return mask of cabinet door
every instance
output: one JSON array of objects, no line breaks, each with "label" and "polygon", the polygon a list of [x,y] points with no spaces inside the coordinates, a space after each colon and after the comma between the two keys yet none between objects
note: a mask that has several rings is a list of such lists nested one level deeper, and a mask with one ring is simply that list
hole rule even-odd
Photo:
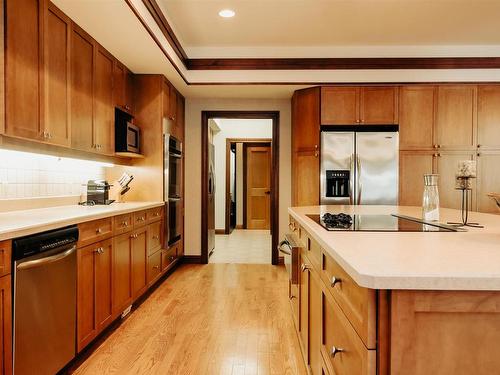
[{"label": "cabinet door", "polygon": [[70,73],[70,54],[71,20],[55,6],[49,2],[46,16],[44,18],[45,25],[44,30],[44,93],[43,97],[44,101],[44,129],[46,133],[46,140],[51,143],[65,146],[69,146],[71,142],[70,113],[71,78]]},{"label": "cabinet door", "polygon": [[96,323],[95,308],[95,265],[94,255],[97,251],[99,244],[97,243],[77,250],[77,350],[80,351],[95,337],[97,329]]},{"label": "cabinet door", "polygon": [[6,62],[5,66],[6,98],[6,112],[5,131],[7,135],[32,139],[41,139],[43,128],[42,120],[40,116],[41,90],[43,86],[43,78],[40,74],[40,67],[43,62],[43,56],[41,48],[42,42],[41,37],[43,30],[43,0],[7,0],[5,4],[6,40]]},{"label": "cabinet door", "polygon": [[496,152],[482,152],[478,154],[477,159],[478,164],[477,169],[478,169],[477,180],[478,189],[477,194],[478,211],[490,213],[498,213],[498,209],[493,199],[486,195],[491,192],[500,193],[500,174],[497,173],[500,163],[500,152]]},{"label": "cabinet door", "polygon": [[147,249],[148,245],[147,230],[147,226],[133,232],[132,247],[131,260],[132,258],[132,267],[131,271],[132,275],[131,279],[132,287],[132,294],[135,300],[145,289],[147,284],[147,277],[146,273],[147,267]]},{"label": "cabinet door", "polygon": [[113,260],[113,296],[112,300],[113,308],[113,314],[117,315],[121,313],[125,308],[131,304],[132,300],[131,277],[131,266],[132,236],[129,232],[121,235],[114,237]]},{"label": "cabinet door", "polygon": [[360,122],[363,124],[380,124],[384,125],[389,124],[398,124],[398,87],[363,87],[361,90],[360,115]]},{"label": "cabinet door", "polygon": [[169,101],[168,112],[169,116],[168,116],[174,123],[176,122],[177,100],[177,92],[175,88],[171,85],[169,85]]},{"label": "cabinet door", "polygon": [[113,57],[106,51],[102,47],[98,46],[96,50],[95,65],[95,80],[94,85],[95,89],[94,102],[94,136],[97,147],[97,152],[108,155],[114,154],[114,117],[113,94]]},{"label": "cabinet door", "polygon": [[130,113],[134,113],[134,102],[133,98],[134,86],[134,74],[129,70],[125,68],[125,89],[124,93],[125,97],[124,100],[125,110],[129,112]]},{"label": "cabinet door", "polygon": [[71,147],[86,151],[92,151],[94,143],[93,134],[93,101],[94,89],[93,85],[94,77],[94,61],[95,57],[93,40],[85,32],[73,24],[71,42],[71,75],[72,79],[71,90]]},{"label": "cabinet door", "polygon": [[478,91],[478,125],[478,147],[489,149],[500,149],[500,85],[494,85],[490,86],[479,86]]},{"label": "cabinet door", "polygon": [[321,125],[350,125],[359,123],[360,118],[359,109],[359,105],[360,87],[323,87],[321,90]]},{"label": "cabinet door", "polygon": [[184,138],[184,113],[185,107],[184,102],[184,98],[179,95],[177,101],[176,122],[177,134],[177,138],[179,138],[182,142]]},{"label": "cabinet door", "polygon": [[308,271],[309,275],[309,289],[308,293],[309,301],[309,349],[310,367],[312,375],[320,375],[322,366],[321,359],[322,322],[322,296],[321,281],[319,276],[315,270],[312,269]]},{"label": "cabinet door", "polygon": [[313,88],[304,90],[296,91],[292,99],[292,151],[318,150],[320,135],[320,95],[319,88]]},{"label": "cabinet door", "polygon": [[119,60],[114,60],[113,69],[113,98],[114,106],[119,108],[125,111],[125,86],[126,70],[125,66],[118,61]]},{"label": "cabinet door", "polygon": [[437,95],[437,90],[435,86],[408,86],[400,88],[399,97],[399,121],[400,143],[400,149],[429,149],[433,148],[433,142],[435,111],[435,99]]},{"label": "cabinet door", "polygon": [[399,204],[407,206],[421,206],[423,193],[424,183],[423,175],[433,173],[434,153],[424,152],[401,151],[400,153],[399,168]]},{"label": "cabinet door", "polygon": [[310,363],[309,352],[309,289],[310,275],[306,268],[311,266],[306,259],[301,253],[299,256],[299,263],[301,267],[301,271],[299,271],[299,322],[298,327],[300,343],[302,347],[302,352],[305,357],[304,359],[308,367]]},{"label": "cabinet door", "polygon": [[7,375],[12,373],[12,323],[11,284],[11,275],[7,275],[0,278],[0,324],[1,328],[0,333],[0,374]]},{"label": "cabinet door", "polygon": [[[439,187],[440,206],[446,208],[461,209],[461,191],[455,189],[455,174],[457,170],[459,162],[465,160],[475,160],[475,152],[460,151],[462,152],[442,152],[438,154],[437,161],[437,169],[436,171],[439,175]],[[472,179],[472,190],[470,194],[471,198],[471,210],[476,210],[476,179]]]},{"label": "cabinet door", "polygon": [[477,88],[471,85],[447,85],[438,87],[438,93],[436,127],[436,140],[438,145],[443,148],[454,148],[475,147],[473,140],[475,121],[474,117],[475,111],[475,103]]},{"label": "cabinet door", "polygon": [[110,239],[99,243],[102,252],[95,253],[95,306],[96,324],[98,332],[105,328],[111,322],[113,317],[112,312],[112,266],[113,262],[112,257],[112,239]]},{"label": "cabinet door", "polygon": [[292,167],[293,179],[292,185],[293,191],[293,206],[300,206],[319,205],[319,151],[310,151],[308,152],[295,152],[293,156],[293,163]]}]

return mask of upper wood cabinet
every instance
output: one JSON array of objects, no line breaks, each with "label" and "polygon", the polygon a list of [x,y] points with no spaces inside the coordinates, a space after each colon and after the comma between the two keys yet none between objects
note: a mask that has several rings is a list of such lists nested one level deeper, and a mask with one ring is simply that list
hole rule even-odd
[{"label": "upper wood cabinet", "polygon": [[168,112],[168,116],[175,124],[177,117],[177,97],[178,95],[176,89],[171,85],[169,85],[169,99]]},{"label": "upper wood cabinet", "polygon": [[477,87],[473,85],[443,85],[438,88],[437,110],[436,119],[436,142],[438,148],[444,148],[457,149],[469,147],[475,147],[474,140],[474,128],[476,123],[475,114]]},{"label": "upper wood cabinet", "polygon": [[320,88],[313,88],[311,89],[299,90],[294,93],[292,100],[292,151],[311,150],[319,151],[320,129]]},{"label": "upper wood cabinet", "polygon": [[43,131],[43,123],[40,114],[40,108],[43,83],[43,76],[40,72],[43,63],[42,40],[44,22],[43,17],[44,0],[5,0],[5,10],[6,60],[5,81],[6,94],[5,98],[6,104],[6,112],[5,131],[7,135],[38,140],[42,140]]},{"label": "upper wood cabinet", "polygon": [[321,91],[321,125],[349,125],[366,124],[385,125],[398,123],[398,87],[369,86],[365,87],[323,87]]},{"label": "upper wood cabinet", "polygon": [[113,68],[114,58],[105,50],[99,46],[96,48],[94,92],[94,146],[98,152],[109,155],[114,154],[114,116],[113,93]]},{"label": "upper wood cabinet", "polygon": [[478,87],[477,114],[477,147],[488,149],[500,149],[500,85],[486,85]]},{"label": "upper wood cabinet", "polygon": [[114,106],[119,108],[131,114],[133,113],[133,75],[122,63],[115,59],[113,67],[113,98]]},{"label": "upper wood cabinet", "polygon": [[434,145],[435,106],[437,95],[437,88],[434,86],[406,86],[399,89],[399,121],[400,143],[400,149],[404,150],[419,149],[432,149]]},{"label": "upper wood cabinet", "polygon": [[181,140],[182,141],[184,140],[185,124],[185,100],[180,94],[177,98],[177,102],[176,119],[175,124],[176,122],[176,130],[177,138]]}]

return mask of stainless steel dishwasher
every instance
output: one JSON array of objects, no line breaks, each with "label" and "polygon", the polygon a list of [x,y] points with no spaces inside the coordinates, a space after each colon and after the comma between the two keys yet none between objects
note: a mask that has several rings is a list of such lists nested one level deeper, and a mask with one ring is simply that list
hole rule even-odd
[{"label": "stainless steel dishwasher", "polygon": [[55,374],[75,356],[76,350],[76,243],[78,239],[78,227],[72,226],[17,239],[12,241],[14,281],[14,341],[13,362],[14,374],[19,375],[29,374],[50,375]]}]

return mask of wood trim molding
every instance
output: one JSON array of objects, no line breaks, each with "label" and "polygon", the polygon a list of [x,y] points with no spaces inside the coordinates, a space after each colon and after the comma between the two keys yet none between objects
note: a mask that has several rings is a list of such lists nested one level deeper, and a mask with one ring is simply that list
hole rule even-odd
[{"label": "wood trim molding", "polygon": [[184,255],[182,258],[182,262],[188,264],[201,264],[201,256],[199,255]]},{"label": "wood trim molding", "polygon": [[209,141],[208,122],[210,118],[258,119],[272,119],[273,135],[271,144],[272,160],[271,193],[271,224],[272,246],[272,264],[277,265],[279,261],[279,257],[277,249],[279,232],[279,132],[279,122],[280,116],[279,111],[202,111],[202,119],[201,123],[202,129],[202,167],[201,176],[202,180],[201,199],[201,215],[202,219],[201,232],[201,263],[207,264],[209,258],[208,249],[208,217],[207,213],[208,203],[208,147]]},{"label": "wood trim molding", "polygon": [[225,229],[215,229],[215,233],[216,235],[220,235],[229,234],[227,233],[226,233]]}]

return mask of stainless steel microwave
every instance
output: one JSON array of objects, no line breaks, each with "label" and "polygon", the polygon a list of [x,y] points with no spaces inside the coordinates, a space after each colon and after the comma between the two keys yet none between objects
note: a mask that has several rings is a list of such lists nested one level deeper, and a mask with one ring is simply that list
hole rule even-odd
[{"label": "stainless steel microwave", "polygon": [[140,153],[140,128],[132,123],[127,121],[117,125],[115,128],[115,146],[116,152],[127,152]]}]

